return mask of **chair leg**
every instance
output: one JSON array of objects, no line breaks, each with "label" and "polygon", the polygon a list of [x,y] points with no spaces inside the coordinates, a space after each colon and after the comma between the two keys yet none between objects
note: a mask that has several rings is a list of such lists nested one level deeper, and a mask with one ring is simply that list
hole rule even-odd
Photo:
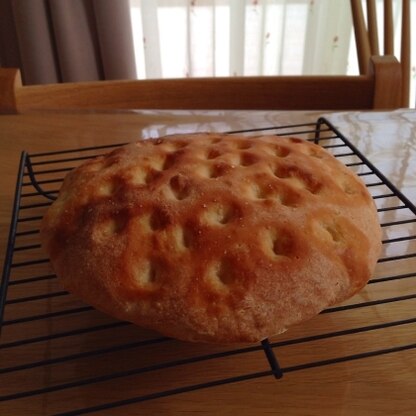
[{"label": "chair leg", "polygon": [[390,110],[400,108],[402,107],[402,75],[401,66],[397,59],[393,56],[375,56],[370,59],[369,75],[373,75],[375,84],[374,89],[373,109],[380,110]]},{"label": "chair leg", "polygon": [[0,68],[0,113],[17,113],[16,89],[22,86],[21,75],[19,69],[13,68]]},{"label": "chair leg", "polygon": [[401,47],[401,53],[400,60],[402,68],[402,107],[409,108],[410,90],[410,82],[411,64],[410,60],[411,50],[411,45],[410,12],[410,0],[403,0],[402,7],[402,24]]}]

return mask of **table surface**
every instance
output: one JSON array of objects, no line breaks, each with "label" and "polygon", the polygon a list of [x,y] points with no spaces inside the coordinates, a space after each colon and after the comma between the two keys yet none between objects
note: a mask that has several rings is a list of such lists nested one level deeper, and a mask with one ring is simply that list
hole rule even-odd
[{"label": "table surface", "polygon": [[[416,348],[370,357],[286,373],[280,381],[270,376],[188,392],[95,413],[107,415],[130,414],[227,414],[344,415],[414,415],[416,411]],[[317,112],[209,111],[133,111],[104,113],[82,112],[65,113],[51,112],[0,116],[0,263],[3,265],[20,153],[23,149],[32,153],[125,142],[179,132],[244,130],[251,128],[316,121],[321,114]],[[199,363],[173,371],[166,370],[146,378],[124,377],[111,382],[94,383],[85,387],[67,388],[56,392],[0,402],[0,414],[14,415],[29,414],[35,415],[52,414],[128,398],[138,394],[137,382],[148,393],[162,385],[164,389],[239,374],[267,370],[264,354],[255,351],[243,359],[239,357],[223,357],[215,362]],[[416,112],[411,110],[393,112],[334,113],[327,116],[344,135],[415,204],[416,198]],[[394,271],[394,275],[407,274],[407,278],[392,280],[369,286],[354,299],[361,301],[387,298],[392,295],[408,297],[402,301],[349,310],[338,314],[323,314],[270,340],[276,342],[367,325],[415,318],[416,301],[414,296],[416,283],[415,239],[408,240],[388,249],[397,254],[411,254],[406,262],[382,263],[377,266],[375,278]],[[1,375],[0,397],[26,388],[34,390],[106,373],[111,363],[123,370],[136,366],[153,364],[157,359],[173,359],[223,351],[220,347],[188,344],[172,341],[168,345],[161,343],[138,353],[135,349],[84,359],[69,360],[56,366],[52,365]],[[416,323],[343,336],[312,340],[306,344],[283,345],[275,350],[285,369],[299,362],[346,356],[360,352],[416,343]],[[90,349],[105,348],[152,335],[147,331],[129,326],[82,336],[64,338],[17,348],[0,348],[0,368],[35,361],[82,353]],[[84,314],[76,314],[65,320],[53,319],[44,324],[10,325],[4,327],[0,345],[29,336],[37,336],[89,325],[105,324],[114,321],[95,311]],[[24,316],[29,308],[42,314],[64,304],[79,305],[70,295],[55,299],[6,305],[5,317],[10,320]],[[59,291],[59,282],[52,280],[31,288],[31,293],[21,292],[15,287],[8,291],[12,299],[36,294],[36,290]],[[416,235],[416,226],[404,223],[399,229],[407,235]]]}]

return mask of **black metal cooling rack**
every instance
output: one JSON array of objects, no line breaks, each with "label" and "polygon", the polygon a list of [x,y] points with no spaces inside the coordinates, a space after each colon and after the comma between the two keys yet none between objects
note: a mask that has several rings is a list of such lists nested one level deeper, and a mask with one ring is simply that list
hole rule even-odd
[{"label": "black metal cooling rack", "polygon": [[[409,284],[395,290],[396,282],[416,283],[416,207],[402,194],[333,126],[325,118],[311,123],[236,131],[230,133],[264,133],[299,137],[319,143],[360,176],[366,184],[377,205],[383,232],[384,253],[378,264],[376,274],[367,287],[365,296],[356,296],[348,303],[326,309],[319,317],[324,325],[298,332],[294,330],[272,340],[266,340],[258,345],[235,348],[202,346],[183,343],[139,329],[126,322],[115,321],[82,304],[61,288],[40,249],[39,224],[45,210],[56,196],[64,175],[81,162],[123,144],[74,149],[64,151],[32,154],[22,152],[0,294],[0,323],[2,328],[0,382],[3,386],[0,401],[31,407],[40,396],[60,403],[67,400],[66,404],[48,408],[49,414],[72,415],[90,413],[225,384],[269,376],[280,378],[287,373],[395,353],[416,348],[416,343],[406,337],[400,337],[401,329],[412,325],[413,333],[416,329],[415,285]],[[91,393],[95,399],[87,404],[67,399],[64,394],[74,388],[81,395]],[[321,340],[343,339],[344,351],[330,351],[320,345]],[[343,327],[342,314],[352,315],[359,310],[356,326]],[[368,346],[355,342],[362,334],[371,333],[377,341]],[[114,386],[115,395],[100,396],[100,384]],[[66,378],[60,377],[67,365],[80,369]],[[290,352],[298,347],[305,351],[305,346],[314,353],[313,357]],[[397,304],[408,305],[406,316],[398,312]],[[169,352],[175,350],[183,351],[183,356],[171,358]],[[157,374],[151,390],[147,379],[152,373]],[[28,350],[37,358],[28,362],[25,358]],[[339,314],[341,318],[333,328],[330,324]],[[22,379],[29,388],[21,389]],[[179,381],[187,373],[189,380]],[[258,359],[263,353],[266,359]],[[389,344],[382,343],[389,338]]]}]

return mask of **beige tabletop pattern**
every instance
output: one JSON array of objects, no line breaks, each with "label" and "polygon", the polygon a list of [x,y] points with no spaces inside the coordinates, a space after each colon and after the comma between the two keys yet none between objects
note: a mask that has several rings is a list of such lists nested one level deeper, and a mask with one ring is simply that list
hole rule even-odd
[{"label": "beige tabletop pattern", "polygon": [[[230,347],[192,344],[163,339],[157,334],[115,320],[89,308],[72,296],[64,293],[46,262],[36,234],[24,233],[38,228],[39,220],[23,221],[18,224],[19,244],[35,247],[15,252],[6,306],[0,348],[0,399],[9,396],[9,400],[0,401],[0,415],[39,415],[58,414],[166,390],[248,374],[247,380],[178,394],[90,413],[108,415],[186,414],[255,415],[414,415],[416,407],[416,349],[409,347],[416,344],[416,227],[415,216],[409,208],[394,209],[403,203],[395,197],[376,198],[390,191],[373,176],[347,158],[370,187],[380,212],[380,220],[383,224],[384,250],[372,281],[364,290],[333,313],[325,313],[270,340],[281,365],[286,371],[282,380],[273,379],[263,350],[258,345]],[[0,116],[0,263],[4,261],[20,152],[38,153],[117,143],[180,132],[243,130],[253,128],[316,121],[320,113],[286,112],[164,111],[106,113],[40,113]],[[339,113],[328,115],[332,123],[415,204],[416,196],[416,111],[405,110],[388,113]],[[45,209],[43,196],[27,196],[22,203],[36,206],[21,210],[20,218],[41,217]],[[158,369],[160,362],[195,361]],[[29,391],[34,394],[13,400],[14,394]],[[50,318],[24,321],[27,317],[44,315]],[[143,374],[125,373],[139,368],[148,368]],[[391,349],[391,353],[374,355],[370,352]],[[45,277],[22,284],[15,282],[36,277]],[[45,189],[54,190],[60,182],[45,185]],[[218,353],[215,359],[193,359]],[[107,375],[122,372],[121,377],[106,379]],[[302,369],[303,363],[318,363],[311,368]],[[73,163],[69,161],[58,166],[71,167]],[[44,177],[62,176],[62,171]],[[35,192],[29,184],[24,192]],[[235,355],[235,348],[247,350]]]},{"label": "beige tabletop pattern", "polygon": [[388,112],[336,113],[328,117],[340,130],[343,134],[351,140],[379,170],[415,204],[416,200],[416,110],[401,110],[400,111]]}]

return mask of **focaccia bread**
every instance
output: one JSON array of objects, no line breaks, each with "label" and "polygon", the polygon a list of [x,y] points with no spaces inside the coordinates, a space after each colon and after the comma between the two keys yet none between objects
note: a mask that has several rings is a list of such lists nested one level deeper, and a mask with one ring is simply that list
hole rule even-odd
[{"label": "focaccia bread", "polygon": [[85,163],[67,174],[58,197],[42,220],[41,237],[54,269],[66,289],[96,308],[113,316],[182,340],[224,343],[257,341],[282,332],[288,327],[312,317],[327,307],[351,297],[363,287],[372,275],[381,247],[381,232],[374,203],[365,186],[358,177],[321,147],[300,139],[271,136],[252,137],[220,134],[171,135],[160,139],[144,140],[125,146]]}]

